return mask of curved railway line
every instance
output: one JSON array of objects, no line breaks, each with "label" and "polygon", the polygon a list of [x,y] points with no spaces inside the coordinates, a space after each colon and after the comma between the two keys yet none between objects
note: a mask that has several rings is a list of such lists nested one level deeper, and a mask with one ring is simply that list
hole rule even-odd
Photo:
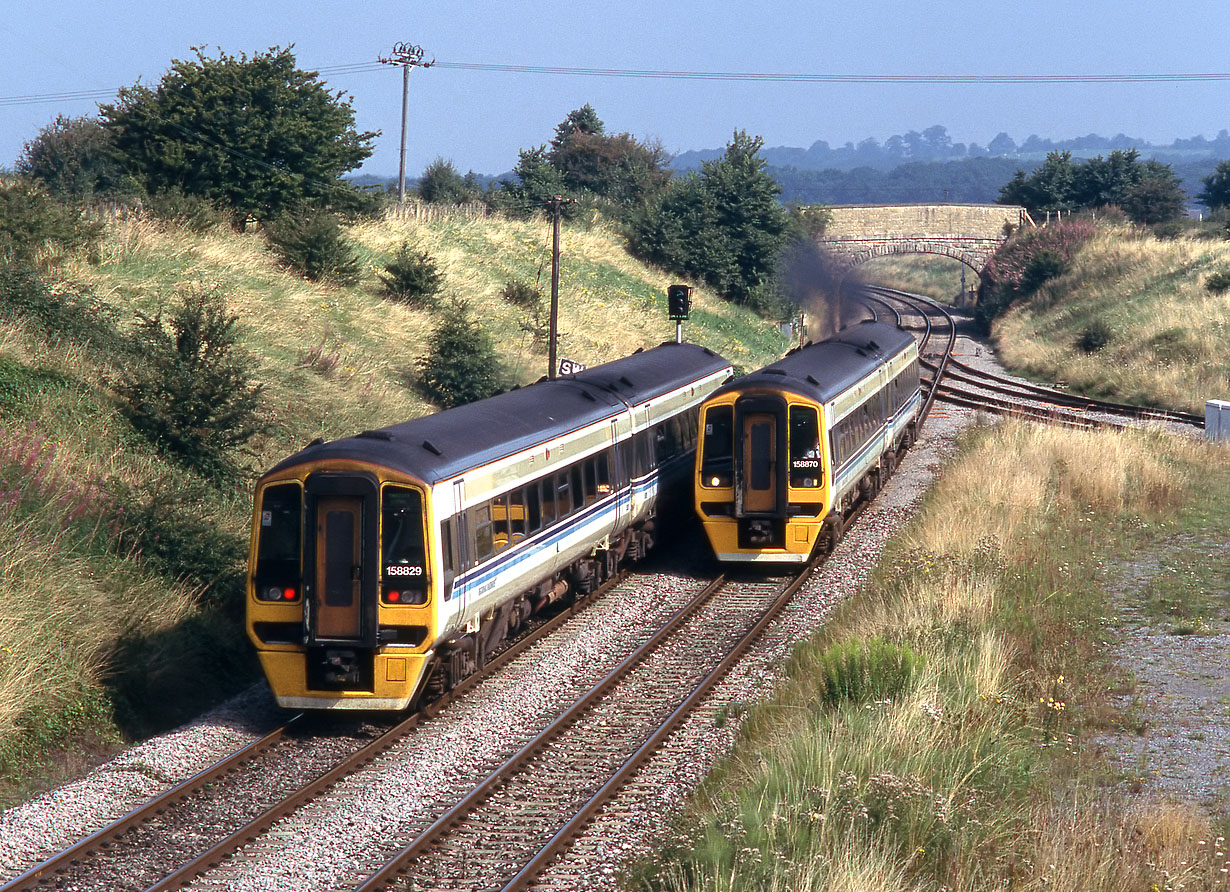
[{"label": "curved railway line", "polygon": [[[1125,427],[1141,423],[1170,423],[1203,428],[1204,418],[1191,413],[1137,406],[1085,397],[985,371],[951,356],[951,345],[934,359],[923,358],[921,365],[931,373],[931,390],[938,401],[981,411],[1078,428]],[[873,316],[879,318],[875,304],[893,314],[898,325],[903,325],[905,312],[921,315],[927,325],[923,343],[930,335],[929,315],[943,315],[955,337],[956,321],[942,306],[924,297],[878,286],[863,286],[864,300]]]}]

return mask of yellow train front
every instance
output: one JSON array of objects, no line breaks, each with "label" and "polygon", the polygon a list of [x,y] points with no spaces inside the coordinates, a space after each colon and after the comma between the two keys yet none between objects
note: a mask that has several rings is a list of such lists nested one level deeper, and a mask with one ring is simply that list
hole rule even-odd
[{"label": "yellow train front", "polygon": [[894,326],[870,320],[847,328],[830,339],[796,349],[778,362],[737,379],[711,394],[701,406],[701,441],[695,468],[695,504],[715,556],[722,562],[806,562],[819,545],[839,540],[846,514],[860,497],[871,497],[895,464],[899,450],[913,441],[921,401],[917,347],[912,335]]}]

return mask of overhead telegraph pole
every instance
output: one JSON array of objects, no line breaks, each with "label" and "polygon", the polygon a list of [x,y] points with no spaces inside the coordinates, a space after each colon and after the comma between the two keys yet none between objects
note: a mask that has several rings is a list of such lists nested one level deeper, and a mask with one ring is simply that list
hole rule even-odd
[{"label": "overhead telegraph pole", "polygon": [[429,62],[422,61],[424,51],[421,46],[400,42],[394,45],[392,58],[380,57],[378,61],[387,64],[402,66],[403,72],[403,88],[400,161],[398,183],[398,203],[405,204],[405,177],[408,117],[409,78],[411,69],[415,67],[431,67],[434,63],[434,59]]}]

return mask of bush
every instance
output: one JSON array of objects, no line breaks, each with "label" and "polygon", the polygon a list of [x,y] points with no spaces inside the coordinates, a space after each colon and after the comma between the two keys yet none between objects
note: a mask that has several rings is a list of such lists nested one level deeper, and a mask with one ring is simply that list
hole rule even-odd
[{"label": "bush", "polygon": [[203,233],[216,228],[224,222],[224,215],[221,209],[213,202],[201,196],[184,194],[181,190],[175,189],[162,192],[148,199],[144,205],[146,211],[155,218],[175,225],[195,233]]},{"label": "bush", "polygon": [[1067,262],[1064,257],[1054,250],[1044,249],[1029,259],[1022,274],[1018,290],[1022,296],[1029,296],[1035,293],[1050,280],[1063,274],[1067,269]]},{"label": "bush", "polygon": [[454,407],[493,395],[501,389],[502,373],[490,338],[470,315],[468,305],[460,299],[454,299],[449,304],[432,340],[432,351],[419,362],[418,366],[424,394],[443,408]]},{"label": "bush", "polygon": [[1206,278],[1205,285],[1206,290],[1212,293],[1220,293],[1230,288],[1230,270],[1220,270],[1212,273]]},{"label": "bush", "polygon": [[541,307],[543,296],[537,287],[518,279],[508,280],[500,292],[500,297],[506,302],[526,312],[532,313]]},{"label": "bush", "polygon": [[5,263],[0,260],[0,319],[36,327],[49,341],[65,338],[93,350],[101,360],[119,361],[132,350],[132,344],[117,328],[117,312],[102,302],[85,286],[53,292],[32,265],[21,263]]},{"label": "bush", "polygon": [[443,287],[444,277],[434,260],[426,250],[412,249],[408,242],[403,242],[393,258],[385,264],[383,273],[379,274],[388,296],[413,306],[425,307],[434,305],[436,296]]},{"label": "bush", "polygon": [[358,281],[360,274],[360,264],[353,244],[344,234],[341,224],[337,217],[327,212],[306,212],[283,215],[268,228],[267,235],[272,247],[286,265],[313,281],[330,281],[340,284],[352,284]]},{"label": "bush", "polygon": [[1096,227],[1093,221],[1085,219],[1066,219],[1061,222],[1022,231],[999,247],[983,271],[978,304],[975,310],[975,320],[987,331],[992,321],[1014,303],[1030,296],[1045,282],[1064,271],[1081,246],[1092,236]]},{"label": "bush", "polygon": [[46,260],[47,255],[64,255],[96,248],[101,240],[103,225],[101,221],[87,218],[79,208],[62,203],[27,181],[19,180],[0,184],[0,260],[28,264]]},{"label": "bush", "polygon": [[1078,340],[1077,345],[1080,350],[1086,353],[1094,353],[1104,348],[1111,339],[1111,331],[1105,322],[1101,320],[1095,320],[1084,329]]},{"label": "bush", "polygon": [[233,473],[235,465],[229,453],[265,428],[257,414],[262,386],[251,381],[254,360],[238,349],[237,316],[227,316],[224,301],[217,289],[188,292],[165,324],[161,311],[152,318],[140,314],[138,336],[146,361],[132,364],[116,387],[124,402],[122,409],[133,425],[159,449],[188,467],[216,479]]}]

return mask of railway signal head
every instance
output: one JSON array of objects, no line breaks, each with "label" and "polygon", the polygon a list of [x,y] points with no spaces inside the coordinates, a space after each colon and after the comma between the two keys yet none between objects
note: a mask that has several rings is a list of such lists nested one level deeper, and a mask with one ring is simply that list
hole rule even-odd
[{"label": "railway signal head", "polygon": [[672,284],[667,288],[668,308],[668,315],[671,320],[688,320],[690,308],[690,298],[691,286],[683,284]]}]

